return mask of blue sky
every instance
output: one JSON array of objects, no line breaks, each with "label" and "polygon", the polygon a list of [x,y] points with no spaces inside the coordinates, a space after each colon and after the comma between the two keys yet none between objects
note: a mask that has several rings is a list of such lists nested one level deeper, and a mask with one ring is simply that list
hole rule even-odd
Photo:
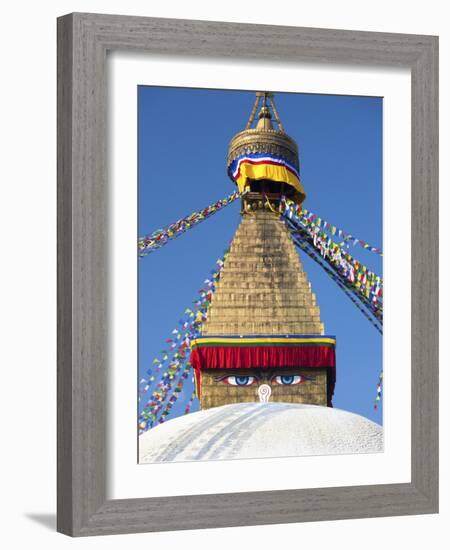
[{"label": "blue sky", "polygon": [[[139,86],[138,90],[139,144],[139,236],[145,235],[230,194],[235,189],[226,172],[226,155],[230,138],[245,127],[254,99],[254,92]],[[382,98],[368,97],[275,93],[275,102],[286,132],[297,141],[300,153],[300,174],[307,196],[304,206],[324,219],[374,246],[382,246]],[[152,254],[139,260],[139,376],[144,374],[160,351],[186,309],[198,295],[198,291],[231,240],[239,222],[239,205],[238,201]],[[316,295],[326,333],[337,336],[337,381],[333,403],[335,407],[358,413],[382,424],[382,409],[373,409],[378,377],[382,364],[382,338],[337,286],[310,258],[301,252],[300,256]],[[349,252],[377,273],[382,274],[382,258],[356,245]],[[169,419],[182,412],[193,390],[190,378]],[[199,410],[196,402],[191,410]]]}]

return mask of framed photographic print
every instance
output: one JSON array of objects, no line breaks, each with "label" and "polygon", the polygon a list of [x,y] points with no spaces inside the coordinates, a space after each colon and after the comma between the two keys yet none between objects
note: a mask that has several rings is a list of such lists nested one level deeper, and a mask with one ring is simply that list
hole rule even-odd
[{"label": "framed photographic print", "polygon": [[[308,94],[296,94],[140,86],[138,92],[139,203],[140,235],[148,234],[148,220],[163,227],[140,239],[139,284],[139,462],[236,458],[253,458],[382,451],[381,407],[382,297],[381,251],[302,206],[316,204],[360,227],[370,241],[381,242],[382,170],[382,98]],[[302,153],[300,162],[297,144],[284,128],[295,125]],[[249,114],[239,127],[232,113],[243,111],[246,104]],[[154,253],[189,231],[187,235],[166,249],[164,259]],[[374,271],[354,258],[364,256]],[[345,415],[336,408],[363,413]],[[194,207],[196,199],[212,204]],[[312,188],[305,199],[308,178]],[[194,212],[183,216],[189,204]]]},{"label": "framed photographic print", "polygon": [[72,14],[58,19],[58,221],[59,225],[58,424],[58,530],[73,536],[437,512],[437,37],[81,14]]}]

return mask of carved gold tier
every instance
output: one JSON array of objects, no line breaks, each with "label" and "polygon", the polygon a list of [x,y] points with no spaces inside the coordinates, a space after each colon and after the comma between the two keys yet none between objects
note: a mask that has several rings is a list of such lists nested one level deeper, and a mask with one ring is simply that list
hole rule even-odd
[{"label": "carved gold tier", "polygon": [[227,162],[229,165],[237,158],[243,154],[256,153],[272,153],[280,156],[292,163],[297,170],[299,169],[299,164],[298,147],[294,140],[285,133],[279,130],[251,128],[242,131],[235,135],[230,142]]}]

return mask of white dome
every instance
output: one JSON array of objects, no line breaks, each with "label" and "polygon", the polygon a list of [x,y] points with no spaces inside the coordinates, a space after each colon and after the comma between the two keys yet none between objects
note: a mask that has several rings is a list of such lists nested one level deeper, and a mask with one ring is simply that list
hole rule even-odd
[{"label": "white dome", "polygon": [[227,405],[193,413],[170,420],[146,432],[139,437],[139,447],[140,463],[179,461],[257,458],[383,452],[383,430],[381,426],[361,416],[337,409],[311,405],[280,403],[241,403]]}]

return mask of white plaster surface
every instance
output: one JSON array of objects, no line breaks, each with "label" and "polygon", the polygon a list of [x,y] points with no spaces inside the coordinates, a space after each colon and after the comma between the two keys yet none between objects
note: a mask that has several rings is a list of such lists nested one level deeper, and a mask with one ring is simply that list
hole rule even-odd
[{"label": "white plaster surface", "polygon": [[364,453],[377,453],[383,451],[383,430],[381,426],[361,416],[338,409],[309,405],[281,403],[241,403],[223,406],[193,413],[168,421],[146,432],[139,437],[139,451],[140,463],[180,461],[234,459]]}]

